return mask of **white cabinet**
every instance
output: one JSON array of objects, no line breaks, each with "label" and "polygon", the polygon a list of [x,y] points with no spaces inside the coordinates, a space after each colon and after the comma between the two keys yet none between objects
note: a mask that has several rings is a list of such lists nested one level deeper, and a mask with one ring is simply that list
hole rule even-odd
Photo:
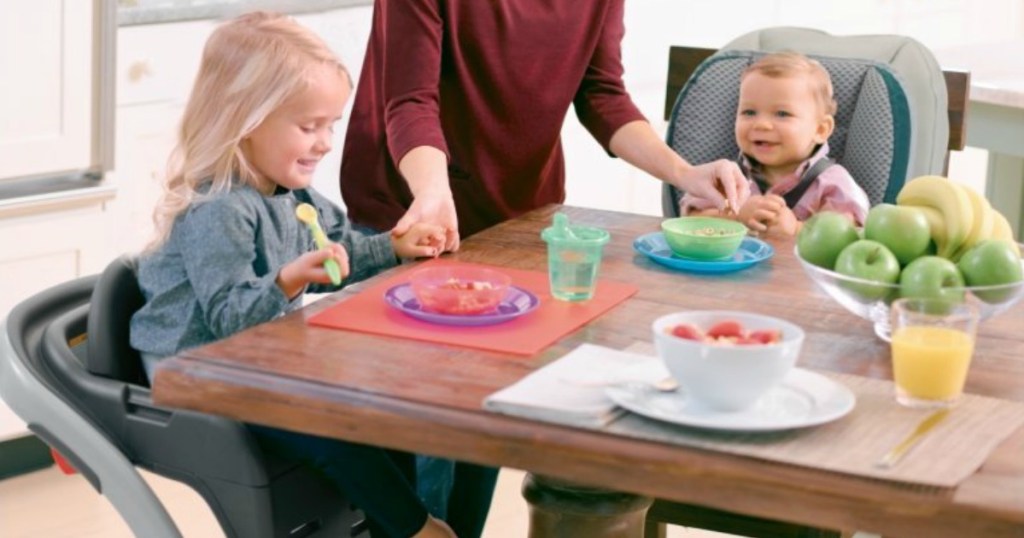
[{"label": "white cabinet", "polygon": [[115,246],[111,257],[127,252],[137,252],[143,248],[152,235],[151,215],[160,193],[169,154],[173,149],[180,119],[200,62],[202,49],[215,24],[211,21],[190,22],[122,27],[118,35],[116,141],[116,155],[114,169],[107,176],[109,183],[117,187],[117,197],[109,203],[109,210],[118,224],[113,231],[112,242]]},{"label": "white cabinet", "polygon": [[[33,2],[4,2],[0,9],[0,71],[4,80],[0,85],[0,186],[9,187],[25,178],[37,182],[38,177],[95,170],[103,166],[103,140],[97,127],[110,108],[100,100],[111,94],[101,83],[102,74],[110,72],[98,44],[112,35],[115,20],[112,7],[99,0],[41,0]],[[110,196],[110,190],[99,186],[88,193],[59,192],[7,197],[0,201],[0,318],[4,318],[14,305],[38,291],[83,274],[83,269],[101,263],[89,245],[102,244],[107,227],[101,202]],[[24,434],[24,424],[0,404],[0,441]]]},{"label": "white cabinet", "polygon": [[[159,191],[165,165],[174,140],[176,126],[198,64],[202,46],[213,25],[212,21],[151,26],[126,27],[118,31],[116,142],[114,170],[107,174],[102,189],[107,194],[99,198],[59,199],[50,204],[28,199],[22,206],[0,211],[0,302],[0,319],[19,301],[55,284],[98,272],[118,254],[140,250],[150,236],[150,215]],[[0,441],[25,434],[24,425],[0,404]],[[6,170],[6,163],[0,158],[0,170]],[[67,4],[88,4],[77,0]]]},{"label": "white cabinet", "polygon": [[78,0],[38,0],[31,2],[5,2],[0,11],[0,69],[5,80],[0,86],[0,180],[10,178],[83,170],[93,166],[93,75],[98,67],[94,61],[94,3]]},{"label": "white cabinet", "polygon": [[104,236],[103,202],[111,196],[112,188],[91,182],[43,188],[43,177],[100,172],[109,165],[113,89],[107,78],[111,76],[113,54],[109,47],[116,21],[113,4],[99,0],[41,0],[34,2],[5,2],[0,9],[0,69],[4,81],[0,86],[0,185],[4,191],[0,201],[0,312],[1,317],[17,302],[48,286],[82,274],[83,269],[94,265],[91,245],[102,244]]}]

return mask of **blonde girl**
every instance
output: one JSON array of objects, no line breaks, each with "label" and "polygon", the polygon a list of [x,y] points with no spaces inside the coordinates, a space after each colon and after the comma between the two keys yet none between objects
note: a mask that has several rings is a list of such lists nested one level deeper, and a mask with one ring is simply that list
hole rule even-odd
[{"label": "blonde girl", "polygon": [[[353,231],[344,212],[311,188],[312,175],[321,158],[330,151],[333,129],[352,90],[348,72],[320,38],[288,17],[261,12],[244,15],[219,26],[206,43],[198,75],[184,115],[163,195],[155,212],[156,238],[139,259],[138,279],[147,303],[132,318],[131,343],[141,353],[150,379],[160,359],[228,336],[247,327],[273,319],[298,306],[303,292],[335,289],[323,263],[332,258],[339,266],[343,284],[371,276],[404,258],[436,255],[443,233],[439,228],[418,224],[401,236],[387,233],[369,236]],[[270,428],[248,425],[263,448],[315,466],[369,516],[375,536],[454,537],[447,525],[429,516],[409,482],[413,464],[412,455]],[[327,248],[316,249],[310,233],[294,215],[300,202],[313,205],[331,242]]]}]

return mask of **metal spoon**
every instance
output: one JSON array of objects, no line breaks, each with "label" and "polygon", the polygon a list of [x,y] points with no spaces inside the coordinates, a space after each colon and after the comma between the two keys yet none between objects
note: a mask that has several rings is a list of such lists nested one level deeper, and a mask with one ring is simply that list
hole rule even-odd
[{"label": "metal spoon", "polygon": [[669,376],[653,382],[643,379],[613,379],[591,380],[583,380],[568,378],[564,378],[561,380],[573,386],[586,387],[605,387],[631,383],[639,383],[648,385],[661,392],[674,392],[679,389],[679,383],[671,376]]},{"label": "metal spoon", "polygon": [[917,445],[923,438],[928,433],[948,416],[950,410],[947,408],[936,411],[929,415],[920,422],[917,427],[878,461],[875,464],[876,467],[887,469],[892,467],[902,459],[910,449]]}]

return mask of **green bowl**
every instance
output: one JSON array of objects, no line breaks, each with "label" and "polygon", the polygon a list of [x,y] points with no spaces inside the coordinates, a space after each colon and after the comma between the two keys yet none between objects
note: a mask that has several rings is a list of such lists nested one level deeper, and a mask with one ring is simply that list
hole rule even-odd
[{"label": "green bowl", "polygon": [[741,223],[726,219],[712,217],[692,216],[668,219],[662,222],[661,227],[666,240],[674,254],[680,257],[698,260],[717,260],[730,257],[736,252],[747,233],[747,228]]}]

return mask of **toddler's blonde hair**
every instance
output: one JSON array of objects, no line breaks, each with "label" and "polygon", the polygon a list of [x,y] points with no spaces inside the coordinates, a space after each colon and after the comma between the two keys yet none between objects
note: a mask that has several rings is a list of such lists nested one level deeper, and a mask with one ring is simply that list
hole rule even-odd
[{"label": "toddler's blonde hair", "polygon": [[771,78],[780,78],[804,75],[808,77],[812,85],[812,91],[820,108],[824,114],[831,116],[835,114],[837,106],[833,96],[833,87],[830,76],[823,66],[817,61],[797,52],[789,51],[766,54],[747,67],[742,73],[741,81],[748,75],[756,72]]},{"label": "toddler's blonde hair", "polygon": [[[241,142],[284,102],[307,87],[312,70],[324,65],[334,66],[351,82],[345,67],[327,45],[314,33],[287,16],[266,12],[252,12],[225,22],[212,33],[205,45],[199,70],[182,118],[177,144],[169,159],[163,194],[154,212],[155,238],[148,248],[156,248],[167,240],[176,217],[192,204],[206,196],[225,191],[235,182],[266,191],[271,187],[253,168],[241,149]],[[200,194],[208,184],[208,193]]]}]

